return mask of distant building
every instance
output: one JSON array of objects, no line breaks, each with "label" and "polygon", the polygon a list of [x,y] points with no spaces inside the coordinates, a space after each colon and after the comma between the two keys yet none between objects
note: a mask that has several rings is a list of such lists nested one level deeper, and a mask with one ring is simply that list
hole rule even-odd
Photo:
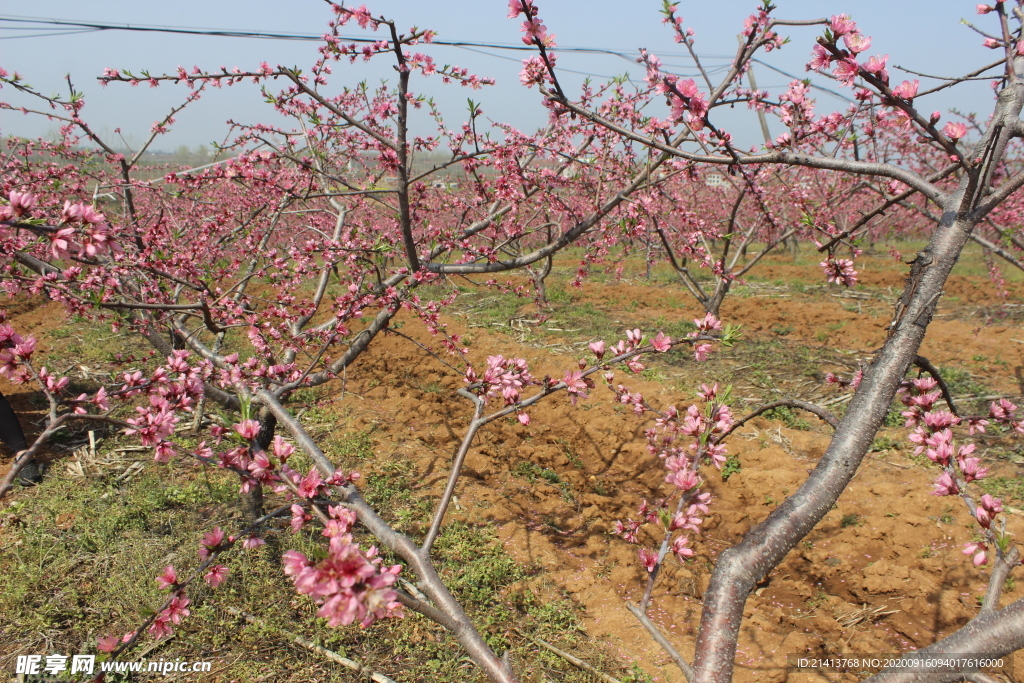
[{"label": "distant building", "polygon": [[721,187],[728,185],[727,181],[723,175],[718,173],[712,173],[705,176],[705,182],[706,186],[714,188]]},{"label": "distant building", "polygon": [[438,189],[452,191],[456,190],[458,187],[458,183],[454,181],[450,181],[442,179],[435,179],[431,181],[430,186],[433,189]]}]

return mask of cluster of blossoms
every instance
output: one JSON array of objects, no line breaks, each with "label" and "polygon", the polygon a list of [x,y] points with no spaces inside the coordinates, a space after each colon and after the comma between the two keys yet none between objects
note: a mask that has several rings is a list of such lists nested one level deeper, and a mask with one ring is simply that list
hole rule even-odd
[{"label": "cluster of blossoms", "polygon": [[[321,607],[319,613],[332,627],[357,621],[365,626],[380,618],[402,615],[392,585],[399,570],[398,566],[380,569],[375,547],[364,553],[352,540],[350,530],[356,520],[354,512],[339,506],[330,508],[324,535],[330,538],[328,558],[316,564],[297,551],[288,551],[283,555],[286,573],[293,576],[298,592],[311,595]],[[233,425],[233,431],[250,445],[221,454],[221,465],[235,469],[243,476],[243,490],[256,482],[274,484],[275,492],[293,492],[308,502],[326,492],[326,487],[346,485],[359,479],[358,473],[337,471],[325,480],[314,467],[304,478],[287,467],[287,460],[296,450],[279,435],[272,441],[271,452],[281,465],[276,471],[270,454],[252,443],[259,433],[259,423],[254,420],[244,420]],[[200,568],[208,585],[215,589],[227,579],[228,568],[212,561],[221,553],[240,541],[244,549],[253,549],[265,544],[263,538],[251,533],[244,537],[228,536],[218,527],[203,535],[199,550]],[[172,591],[173,596],[156,616],[149,628],[150,634],[158,638],[169,636],[182,618],[189,616],[189,600],[184,594],[184,585],[173,566],[167,566],[157,578],[160,587]],[[301,504],[293,504],[291,527],[297,534],[312,517]],[[136,634],[130,631],[123,639],[111,638],[101,639],[101,651],[113,652],[120,642],[129,642]],[[198,451],[208,457],[212,451],[201,444]],[[229,431],[223,428],[214,428],[218,439]]]},{"label": "cluster of blossoms", "polygon": [[[807,66],[808,70],[821,71],[832,68],[832,76],[842,85],[852,87],[859,76],[863,77],[885,93],[884,103],[897,107],[911,105],[918,93],[920,80],[905,80],[890,88],[889,75],[887,68],[888,55],[875,55],[864,61],[858,61],[871,45],[871,38],[860,33],[854,21],[846,14],[832,16],[829,22],[830,28],[814,47],[811,59]],[[961,124],[948,124],[944,133],[955,141],[966,135],[966,128],[961,128]],[[856,93],[857,100],[868,101],[874,96],[867,88],[859,88]],[[900,113],[908,126],[910,121],[906,114]],[[938,122],[939,116],[933,116],[932,125]],[[843,47],[838,46],[841,39]]]},{"label": "cluster of blossoms", "polygon": [[31,379],[31,373],[28,364],[36,348],[37,343],[35,337],[23,337],[12,327],[4,322],[6,318],[6,311],[0,311],[0,376],[5,376],[11,383],[20,384]]},{"label": "cluster of blossoms", "polygon": [[839,259],[830,257],[819,264],[826,276],[828,282],[843,285],[847,287],[852,287],[857,281],[858,272],[855,270],[853,261],[849,259]]},{"label": "cluster of blossoms", "polygon": [[403,616],[397,593],[392,587],[400,570],[401,566],[382,567],[375,546],[364,552],[353,540],[350,531],[356,519],[355,513],[341,506],[329,506],[329,517],[323,535],[330,539],[327,557],[316,563],[300,552],[291,549],[283,554],[285,573],[292,577],[298,593],[309,595],[321,606],[317,614],[326,619],[331,628],[356,622],[365,627],[382,618]]},{"label": "cluster of blossoms", "polygon": [[104,215],[91,206],[80,202],[65,201],[59,216],[59,226],[44,228],[45,212],[34,211],[39,199],[33,194],[13,191],[9,193],[7,204],[0,206],[0,222],[24,224],[28,228],[34,227],[49,239],[50,251],[54,258],[63,258],[70,254],[89,259],[93,258],[100,254],[118,248]]},{"label": "cluster of blossoms", "polygon": [[[967,492],[966,485],[987,476],[988,471],[973,454],[976,448],[974,444],[967,444],[956,447],[952,428],[966,421],[947,410],[933,409],[941,395],[937,381],[930,376],[905,382],[900,390],[902,403],[908,408],[901,413],[906,420],[905,427],[914,428],[908,438],[915,446],[915,455],[923,453],[943,470],[934,483],[933,495],[941,496],[960,495],[964,500],[971,514],[982,528],[983,539],[966,544],[963,553],[973,557],[974,566],[986,564],[988,545],[1000,545],[1001,539],[990,529],[994,516],[1003,510],[1001,500],[985,493],[976,504]],[[1024,424],[1015,416],[1016,406],[1005,399],[991,403],[989,417],[995,422],[1009,426],[1024,434]],[[990,422],[980,417],[971,417],[966,419],[969,434],[984,433]]]},{"label": "cluster of blossoms", "polygon": [[[218,426],[211,427],[211,432],[219,441],[232,430],[243,445],[217,453],[216,459],[220,467],[233,470],[242,477],[241,492],[245,493],[261,485],[270,485],[275,493],[295,494],[302,498],[311,500],[326,493],[327,486],[345,486],[361,478],[358,472],[345,473],[340,469],[324,480],[316,468],[312,466],[305,476],[289,467],[288,460],[296,448],[279,435],[275,435],[269,446],[269,453],[256,442],[261,430],[260,422],[252,419],[246,419],[233,425],[231,430]],[[213,452],[201,445],[202,457],[211,457]],[[301,512],[302,506],[292,505],[293,513],[296,508]],[[297,527],[293,518],[293,529],[301,528],[301,524]],[[306,515],[304,519],[308,521],[310,517]]]},{"label": "cluster of blossoms", "polygon": [[[711,387],[703,384],[698,396],[704,403],[704,409],[692,404],[682,417],[673,405],[658,416],[654,426],[646,431],[649,451],[663,461],[666,472],[665,481],[675,488],[675,493],[651,506],[646,500],[641,502],[637,519],[615,522],[614,531],[629,543],[640,544],[639,529],[646,523],[660,524],[664,532],[664,538],[659,552],[643,546],[638,552],[639,561],[652,575],[670,551],[682,562],[694,555],[687,532],[698,533],[712,495],[699,489],[704,482],[698,472],[701,463],[710,462],[720,469],[726,460],[726,448],[716,440],[730,430],[734,422],[730,409],[722,399],[717,383]],[[609,348],[603,341],[589,344],[600,364],[609,351],[616,357],[641,349],[646,342],[640,330],[629,330],[624,340]],[[620,403],[632,405],[635,414],[642,415],[651,409],[639,392],[633,392],[621,384],[613,385],[614,374],[608,370],[603,377]],[[707,314],[704,318],[693,320],[697,329],[688,335],[692,340],[723,329],[715,315]],[[668,351],[675,342],[662,332],[650,341],[651,347],[660,352]],[[706,358],[711,348],[710,344],[694,341],[695,356],[699,362]],[[637,355],[627,360],[627,367],[633,372],[641,372],[644,368]],[[674,512],[669,510],[669,502],[678,493]],[[581,369],[586,361],[580,360]]]},{"label": "cluster of blossoms", "polygon": [[143,446],[154,446],[156,462],[167,462],[174,451],[174,444],[168,437],[172,436],[180,413],[193,411],[193,407],[204,396],[204,380],[210,376],[211,369],[207,362],[192,366],[188,360],[191,354],[186,350],[177,350],[166,358],[166,364],[157,368],[147,377],[141,371],[125,372],[122,377],[124,384],[117,394],[125,399],[141,394],[146,394],[149,405],[135,406],[136,416],[125,421],[132,426],[124,432],[128,435],[137,434]]},{"label": "cluster of blossoms", "polygon": [[[736,424],[734,418],[717,383],[712,386],[702,385],[698,396],[703,402],[703,409],[694,403],[682,414],[672,405],[658,417],[653,428],[646,431],[649,452],[663,461],[666,472],[665,481],[675,488],[674,494],[652,506],[646,500],[641,503],[637,519],[629,519],[625,522],[616,521],[614,531],[630,543],[639,543],[638,531],[644,523],[660,524],[665,535],[659,552],[643,547],[638,552],[639,561],[651,573],[660,565],[667,553],[671,552],[682,562],[694,555],[688,533],[698,533],[704,517],[708,512],[711,494],[700,489],[704,481],[698,472],[701,464],[710,463],[720,469],[726,461],[727,448],[718,440]],[[678,493],[675,511],[670,511],[668,503]]]},{"label": "cluster of blossoms", "polygon": [[[153,619],[148,632],[157,639],[173,635],[173,627],[191,614],[189,607],[191,601],[185,594],[184,589],[191,580],[182,581],[173,565],[167,565],[156,578],[159,588],[171,591],[171,597]],[[211,532],[205,533],[200,543],[199,557],[204,563],[200,569],[208,569],[203,579],[212,589],[220,586],[227,578],[228,570],[225,566],[205,561],[213,555],[227,549],[237,541],[235,536],[226,537],[218,526]],[[110,636],[98,638],[98,651],[112,653],[123,643],[129,643],[138,636],[139,631],[130,631],[122,637]],[[255,547],[263,543],[259,538],[256,544],[248,538],[243,545],[247,548]]]},{"label": "cluster of blossoms", "polygon": [[681,79],[675,75],[663,73],[661,69],[661,60],[645,50],[641,50],[641,55],[637,60],[646,66],[645,81],[657,92],[665,96],[671,109],[670,121],[675,123],[684,122],[695,132],[704,129],[709,108],[709,104],[705,94],[700,90],[693,79]]},{"label": "cluster of blossoms", "polygon": [[522,14],[525,19],[521,26],[523,34],[522,41],[527,45],[537,45],[547,47],[555,47],[554,34],[548,34],[545,26],[538,18],[538,9],[531,0],[509,0],[509,9],[508,18],[516,18]]},{"label": "cluster of blossoms", "polygon": [[[522,358],[506,358],[500,355],[487,357],[487,366],[482,375],[478,376],[472,366],[468,367],[463,380],[485,398],[501,395],[505,406],[515,405],[522,400],[522,391],[527,386],[539,384],[531,375],[527,361]],[[529,415],[520,411],[518,418],[522,424],[529,424]]]},{"label": "cluster of blossoms", "polygon": [[73,406],[72,412],[79,415],[87,414],[86,406],[91,405],[101,412],[109,411],[109,397],[105,387],[100,387],[92,397],[84,393],[73,399],[69,397],[62,397],[70,383],[69,378],[55,376],[44,366],[36,372],[31,364],[31,359],[37,348],[37,340],[33,337],[23,337],[11,326],[6,324],[7,312],[0,309],[0,376],[6,377],[11,383],[20,384],[34,379],[46,395],[53,399]]}]

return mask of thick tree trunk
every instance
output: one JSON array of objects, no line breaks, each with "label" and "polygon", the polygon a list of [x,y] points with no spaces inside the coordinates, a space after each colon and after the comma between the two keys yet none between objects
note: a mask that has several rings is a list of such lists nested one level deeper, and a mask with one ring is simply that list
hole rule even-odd
[{"label": "thick tree trunk", "polygon": [[993,153],[984,164],[964,174],[957,191],[944,198],[942,218],[927,247],[914,260],[887,339],[850,404],[823,457],[800,489],[753,529],[737,545],[721,553],[704,599],[701,623],[696,646],[694,683],[727,683],[732,680],[737,641],[746,599],[750,592],[828,512],[852,479],[872,442],[921,343],[947,279],[976,223],[984,216],[972,213],[987,184],[995,161],[1001,157],[1006,141],[1006,131],[1014,127],[1024,102],[1024,85],[1019,81],[1002,91],[990,131],[979,148]]},{"label": "thick tree trunk", "polygon": [[[248,491],[240,494],[240,504],[246,522],[252,522],[265,515],[263,489],[262,484],[256,484]],[[277,423],[277,419],[268,408],[264,407],[260,409],[259,420],[261,428],[256,438],[257,445],[264,450],[269,449],[274,436]]]}]

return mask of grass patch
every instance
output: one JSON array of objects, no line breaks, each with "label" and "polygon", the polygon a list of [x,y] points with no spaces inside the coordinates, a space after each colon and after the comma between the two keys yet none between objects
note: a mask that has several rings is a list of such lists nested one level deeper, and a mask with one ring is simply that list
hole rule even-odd
[{"label": "grass patch", "polygon": [[[154,580],[163,567],[172,563],[182,577],[196,566],[200,535],[218,525],[231,534],[241,526],[237,506],[237,481],[215,468],[205,477],[189,464],[148,465],[142,474],[124,484],[112,476],[72,477],[57,469],[38,487],[18,491],[17,498],[0,512],[0,642],[19,645],[0,654],[0,667],[13,668],[15,652],[95,653],[97,637],[133,630],[167,597]],[[267,544],[255,549],[230,551],[222,560],[229,568],[228,580],[215,591],[199,581],[188,590],[192,613],[175,630],[175,638],[160,644],[151,657],[192,658],[202,651],[222,679],[293,681],[356,681],[355,675],[293,644],[288,634],[300,636],[398,680],[473,683],[485,680],[455,640],[437,625],[414,613],[361,629],[357,627],[327,628],[312,600],[298,594],[281,569],[280,553],[289,548],[315,556],[325,544],[315,523],[292,535],[284,518],[271,523],[278,533],[266,533]],[[535,568],[515,563],[491,528],[451,521],[436,541],[433,556],[438,571],[489,644],[499,653],[510,650],[526,682],[539,683],[542,671],[564,682],[583,683],[591,679],[560,659],[539,650],[523,636],[537,636],[574,652],[601,669],[617,675],[622,667],[583,635],[579,606],[565,597],[536,594],[529,584]],[[417,506],[410,483],[416,476],[403,461],[393,460],[362,487],[385,511]],[[373,444],[367,432],[342,438],[352,457],[364,457]],[[258,616],[259,624],[248,623],[225,607]],[[133,654],[155,644],[147,637]],[[550,470],[539,475],[547,481],[558,477]],[[384,553],[385,564],[396,561]],[[374,539],[359,538],[367,546]]]},{"label": "grass patch", "polygon": [[516,464],[512,469],[512,473],[525,479],[530,483],[534,483],[538,481],[543,481],[559,489],[561,493],[562,498],[568,502],[575,502],[575,496],[573,492],[571,483],[563,479],[553,470],[547,468],[543,468],[531,461],[523,460]]},{"label": "grass patch", "polygon": [[721,474],[723,481],[728,481],[731,475],[740,472],[742,468],[740,460],[734,455],[729,455],[721,470]]},{"label": "grass patch", "polygon": [[875,438],[868,452],[875,452],[879,453],[891,450],[899,450],[901,446],[900,441],[887,436],[882,435]]},{"label": "grass patch", "polygon": [[787,428],[807,431],[811,428],[809,423],[801,417],[797,411],[788,406],[779,406],[764,412],[762,416],[768,419],[781,421]]},{"label": "grass patch", "polygon": [[855,513],[850,513],[843,516],[840,521],[841,528],[845,528],[859,526],[863,523],[863,521],[860,515]]},{"label": "grass patch", "polygon": [[1002,498],[1004,502],[1014,502],[1018,505],[1024,503],[1024,479],[1016,477],[997,476],[983,479],[977,482],[981,489],[986,493],[993,496]]}]

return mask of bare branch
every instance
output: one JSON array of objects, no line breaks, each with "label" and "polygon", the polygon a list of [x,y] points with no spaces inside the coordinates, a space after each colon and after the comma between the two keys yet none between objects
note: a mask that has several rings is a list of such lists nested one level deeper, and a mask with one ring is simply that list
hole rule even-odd
[{"label": "bare branch", "polygon": [[729,430],[713,438],[718,443],[722,442],[728,436],[750,420],[772,409],[780,407],[788,407],[797,408],[812,413],[835,429],[839,426],[839,420],[830,412],[825,409],[810,403],[796,399],[784,399],[757,407],[754,411],[735,422]]},{"label": "bare branch", "polygon": [[626,606],[648,632],[669,656],[684,675],[687,681],[691,682],[695,680],[695,673],[691,666],[674,647],[667,638],[647,616],[639,607],[627,601]]}]

